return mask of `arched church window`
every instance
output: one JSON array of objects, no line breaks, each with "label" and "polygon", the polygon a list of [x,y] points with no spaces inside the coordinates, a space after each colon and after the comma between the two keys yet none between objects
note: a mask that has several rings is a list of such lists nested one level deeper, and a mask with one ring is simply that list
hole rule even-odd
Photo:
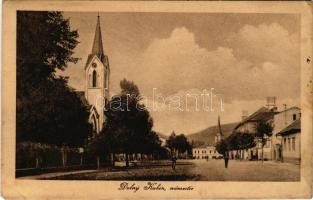
[{"label": "arched church window", "polygon": [[88,86],[91,87],[92,85],[91,73],[90,75],[89,73],[88,78]]},{"label": "arched church window", "polygon": [[97,85],[97,72],[94,70],[92,74],[92,87],[96,87]]}]

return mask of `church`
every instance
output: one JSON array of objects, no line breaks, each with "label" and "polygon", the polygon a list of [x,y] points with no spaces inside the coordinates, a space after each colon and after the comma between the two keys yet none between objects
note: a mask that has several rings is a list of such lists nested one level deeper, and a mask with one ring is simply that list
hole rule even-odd
[{"label": "church", "polygon": [[104,120],[105,122],[104,108],[109,99],[109,83],[110,69],[108,57],[105,53],[103,49],[102,37],[100,23],[100,16],[97,16],[97,21],[93,43],[92,49],[90,54],[88,55],[86,63],[84,67],[85,73],[85,84],[84,91],[78,92],[77,93],[82,100],[88,107],[90,115],[89,116],[89,121],[93,127],[93,134],[97,134],[101,131]]}]

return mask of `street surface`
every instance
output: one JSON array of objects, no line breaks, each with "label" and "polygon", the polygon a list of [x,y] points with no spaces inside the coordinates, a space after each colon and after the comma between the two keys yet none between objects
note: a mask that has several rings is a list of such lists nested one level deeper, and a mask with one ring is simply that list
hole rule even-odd
[{"label": "street surface", "polygon": [[300,165],[267,161],[262,162],[260,161],[246,161],[230,160],[227,170],[224,166],[224,160],[187,160],[189,161],[182,160],[177,162],[176,171],[172,170],[170,161],[162,161],[160,165],[146,166],[137,168],[106,170],[108,169],[99,170],[79,171],[64,173],[56,173],[44,174],[31,177],[23,177],[29,179],[47,179],[70,180],[133,180],[176,181],[174,180],[181,181],[187,180],[192,181],[300,181]]},{"label": "street surface", "polygon": [[194,163],[194,167],[190,169],[189,173],[194,174],[198,174],[200,175],[199,179],[203,181],[300,181],[300,165],[291,164],[287,163],[278,163],[270,161],[264,161],[263,165],[261,161],[247,161],[229,160],[228,166],[227,170],[224,166],[224,160],[213,160],[205,161],[197,160],[192,163]]}]

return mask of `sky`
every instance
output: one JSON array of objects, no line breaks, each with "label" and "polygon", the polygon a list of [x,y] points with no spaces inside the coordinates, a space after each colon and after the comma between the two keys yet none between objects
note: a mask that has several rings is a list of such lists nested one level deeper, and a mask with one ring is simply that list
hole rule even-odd
[{"label": "sky", "polygon": [[[262,106],[266,105],[266,96],[276,96],[278,109],[282,110],[285,103],[288,107],[300,105],[300,15],[288,14],[252,14],[208,13],[100,13],[100,14],[103,44],[105,53],[109,58],[111,72],[110,79],[110,94],[116,94],[120,92],[119,83],[123,78],[133,81],[138,86],[146,104],[154,120],[154,130],[167,135],[174,131],[178,133],[190,134],[217,124],[217,116],[221,115],[221,123],[240,122],[243,110],[251,114]],[[82,59],[76,64],[69,64],[66,70],[59,73],[69,77],[69,85],[80,91],[84,90],[84,66],[88,55],[91,51],[98,13],[83,13],[65,12],[64,17],[70,19],[70,26],[72,30],[78,30],[80,42],[76,48],[74,56]]]}]

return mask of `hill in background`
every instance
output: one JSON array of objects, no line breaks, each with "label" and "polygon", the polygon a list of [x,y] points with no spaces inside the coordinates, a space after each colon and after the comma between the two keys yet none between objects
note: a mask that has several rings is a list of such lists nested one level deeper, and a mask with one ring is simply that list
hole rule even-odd
[{"label": "hill in background", "polygon": [[[214,146],[215,144],[215,134],[219,132],[218,127],[219,126],[211,126],[213,127],[209,127],[201,131],[191,134],[187,135],[189,142],[193,144],[193,147],[206,146]],[[232,132],[236,125],[240,122],[236,122],[234,123],[222,124],[221,126],[224,137],[228,137]]]}]

